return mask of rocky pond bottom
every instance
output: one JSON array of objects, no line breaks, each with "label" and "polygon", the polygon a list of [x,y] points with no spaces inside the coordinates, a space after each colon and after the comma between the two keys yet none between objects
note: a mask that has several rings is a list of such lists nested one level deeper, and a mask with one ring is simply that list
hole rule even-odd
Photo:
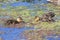
[{"label": "rocky pond bottom", "polygon": [[52,30],[43,30],[31,28],[24,27],[22,28],[0,28],[0,40],[60,40],[60,33],[56,33],[56,31]]}]

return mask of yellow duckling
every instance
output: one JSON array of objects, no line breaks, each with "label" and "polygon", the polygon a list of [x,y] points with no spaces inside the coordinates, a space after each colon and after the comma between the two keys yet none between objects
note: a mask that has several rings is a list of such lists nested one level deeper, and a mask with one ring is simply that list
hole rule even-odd
[{"label": "yellow duckling", "polygon": [[36,24],[38,24],[40,20],[40,17],[36,16],[35,15],[34,21],[31,23]]}]

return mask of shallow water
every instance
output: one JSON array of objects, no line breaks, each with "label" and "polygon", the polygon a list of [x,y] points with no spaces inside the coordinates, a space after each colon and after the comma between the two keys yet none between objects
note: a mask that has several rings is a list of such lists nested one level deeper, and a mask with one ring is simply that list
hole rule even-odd
[{"label": "shallow water", "polygon": [[3,40],[20,40],[24,39],[25,40],[25,38],[21,38],[23,37],[21,35],[23,31],[28,30],[33,30],[33,28],[0,28],[0,38],[3,38]]},{"label": "shallow water", "polygon": [[[2,38],[4,40],[26,40],[26,38],[22,36],[23,34],[22,33],[26,30],[34,30],[34,28],[25,27],[21,28],[5,28],[1,27],[0,30],[0,38]],[[60,36],[58,35],[49,35],[51,36],[46,36],[42,39],[51,40],[60,40]],[[2,26],[2,25],[1,24],[1,26]]]},{"label": "shallow water", "polygon": [[[23,28],[2,28],[4,25],[3,25],[2,24],[0,25],[0,38],[2,38],[3,40],[27,40],[24,37],[22,37],[22,35],[21,35],[23,31],[25,31],[25,30],[33,30],[34,28],[26,28],[26,27],[23,27]],[[16,6],[28,6],[28,7],[32,4],[26,2],[24,4],[23,2],[16,2],[16,3],[11,3],[11,4],[9,4],[9,6],[16,7]],[[46,39],[46,40],[60,40],[60,36],[58,36],[56,35],[56,36],[47,36],[44,39]],[[41,10],[45,11],[46,10],[47,11],[46,9],[48,8],[46,6],[41,6],[39,8],[41,8]],[[2,5],[2,8],[6,8],[7,6],[6,5]],[[47,3],[46,1],[43,0],[40,3]],[[7,16],[4,17],[2,16],[2,17],[0,17],[0,18],[10,18]],[[31,6],[30,9],[34,9],[34,7]],[[60,20],[60,17],[57,17],[57,20]],[[39,4],[37,0],[34,2]],[[34,16],[35,14],[34,13],[30,15]],[[57,37],[56,36],[57,36]]]},{"label": "shallow water", "polygon": [[[7,3],[2,3],[0,4],[4,4],[0,7],[5,8],[8,6],[16,7],[17,6],[30,6],[31,4],[31,3],[25,2],[20,2],[19,0],[19,2]],[[32,2],[32,4],[46,4],[47,2],[47,0],[40,0],[42,1],[34,0],[36,1]]]}]

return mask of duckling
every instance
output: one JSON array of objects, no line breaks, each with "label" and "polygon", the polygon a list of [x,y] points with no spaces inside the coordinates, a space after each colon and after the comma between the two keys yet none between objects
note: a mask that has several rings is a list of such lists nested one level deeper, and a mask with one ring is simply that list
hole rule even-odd
[{"label": "duckling", "polygon": [[40,21],[44,22],[48,22],[49,19],[47,18],[49,18],[47,14],[43,14]]},{"label": "duckling", "polygon": [[17,20],[11,19],[6,21],[7,26],[8,25],[13,24],[25,23],[21,17],[18,17]]},{"label": "duckling", "polygon": [[35,20],[33,21],[37,22],[41,19],[39,18],[41,17],[35,16]]},{"label": "duckling", "polygon": [[43,22],[54,22],[53,16],[54,18],[55,14],[52,12],[48,12],[50,13],[44,14],[42,15],[41,20]]},{"label": "duckling", "polygon": [[51,12],[50,12],[46,14],[48,18],[48,19],[50,22],[54,22],[55,20],[52,18],[55,17],[55,13]]},{"label": "duckling", "polygon": [[31,23],[35,24],[39,23],[40,19],[40,17],[36,16],[35,15],[34,21]]},{"label": "duckling", "polygon": [[52,19],[55,15],[55,13],[51,12],[48,12],[46,15],[51,17]]},{"label": "duckling", "polygon": [[18,17],[17,20],[17,22],[21,23],[25,23],[21,17]]}]

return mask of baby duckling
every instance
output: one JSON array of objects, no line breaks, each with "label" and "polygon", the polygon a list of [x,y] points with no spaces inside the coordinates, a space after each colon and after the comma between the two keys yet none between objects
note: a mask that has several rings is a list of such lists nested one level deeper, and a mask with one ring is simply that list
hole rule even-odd
[{"label": "baby duckling", "polygon": [[25,23],[21,17],[18,17],[17,20],[11,19],[6,21],[7,26],[8,25],[13,24]]},{"label": "baby duckling", "polygon": [[35,15],[35,20],[33,21],[37,22],[40,21],[40,17],[36,16]]},{"label": "baby duckling", "polygon": [[44,14],[43,14],[41,18],[41,21],[44,22],[54,22],[53,16],[54,17],[55,17],[55,13],[51,12],[48,13]]},{"label": "baby duckling", "polygon": [[39,23],[40,19],[40,17],[36,16],[35,15],[34,21],[31,23],[35,24]]}]

